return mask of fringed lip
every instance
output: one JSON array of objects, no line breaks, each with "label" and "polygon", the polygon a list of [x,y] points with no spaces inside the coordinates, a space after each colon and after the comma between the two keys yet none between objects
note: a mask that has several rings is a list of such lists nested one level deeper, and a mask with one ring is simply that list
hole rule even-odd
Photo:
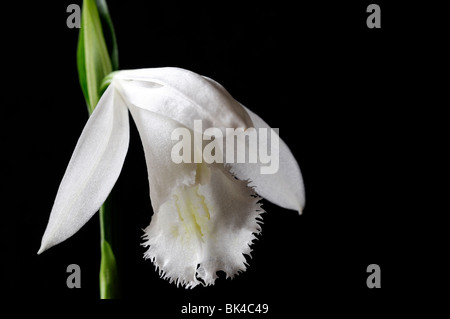
[{"label": "fringed lip", "polygon": [[247,267],[245,255],[251,256],[251,245],[261,232],[262,219],[261,215],[264,211],[261,206],[259,197],[247,181],[238,180],[229,171],[229,167],[217,165],[211,165],[211,181],[205,185],[183,186],[176,190],[170,199],[161,206],[159,211],[153,215],[151,223],[145,230],[143,246],[148,247],[144,257],[151,260],[154,264],[161,277],[186,288],[193,288],[200,284],[204,286],[213,285],[217,277],[217,271],[223,271],[228,278],[233,278],[238,274],[245,271]]}]

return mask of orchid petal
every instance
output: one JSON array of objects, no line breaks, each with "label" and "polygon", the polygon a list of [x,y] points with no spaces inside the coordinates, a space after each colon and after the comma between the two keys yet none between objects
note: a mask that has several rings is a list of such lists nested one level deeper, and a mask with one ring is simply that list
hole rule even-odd
[{"label": "orchid petal", "polygon": [[224,271],[228,277],[233,277],[247,268],[244,254],[250,255],[251,250],[249,246],[261,230],[260,225],[260,215],[263,211],[258,203],[259,199],[246,182],[235,179],[222,165],[211,165],[210,183],[178,188],[153,216],[150,224],[145,230],[145,246],[149,247],[144,257],[151,259],[159,271],[162,277],[187,288],[192,288],[199,284],[208,285],[214,284],[218,271]]},{"label": "orchid petal", "polygon": [[[228,163],[231,167],[231,171],[238,179],[250,181],[250,186],[254,187],[256,192],[262,197],[281,207],[289,209],[296,210],[301,213],[305,204],[305,199],[303,179],[298,163],[287,145],[279,136],[277,132],[270,127],[263,119],[249,109],[242,105],[249,116],[258,135],[258,144],[253,146],[245,143],[247,141],[238,139],[235,148],[242,147],[246,148],[246,153],[261,154],[261,153],[279,155],[277,166],[272,172],[266,165],[260,162],[254,163],[247,162],[243,163]],[[220,90],[225,90],[219,83],[209,77],[203,77],[215,87]],[[259,129],[263,129],[270,133],[264,136],[259,133]],[[271,146],[271,138],[273,138],[279,141]],[[224,162],[226,162],[226,148],[223,153]],[[270,152],[268,152],[268,145],[270,145]],[[238,145],[243,142],[244,144]]]},{"label": "orchid petal", "polygon": [[46,230],[43,236],[39,253],[65,240],[75,233],[95,214],[106,199],[120,174],[128,147],[129,139],[129,132],[128,111],[124,102],[113,87],[109,87],[103,95],[94,111],[90,117],[79,139],[58,190]]},{"label": "orchid petal", "polygon": [[125,99],[134,106],[163,115],[177,121],[190,129],[194,129],[193,124],[195,120],[201,119],[204,129],[211,127],[221,128],[245,128],[253,126],[250,118],[242,106],[222,87],[193,72],[178,68],[154,68],[150,69],[127,70],[121,71],[115,76],[116,85]]},{"label": "orchid petal", "polygon": [[[247,108],[245,108],[251,118],[257,133],[261,128],[270,131],[264,138],[277,138],[279,142],[277,144],[271,145],[270,139],[267,141],[259,141],[258,145],[258,149],[248,149],[248,152],[267,153],[268,144],[271,148],[269,153],[279,155],[279,164],[276,172],[272,172],[265,174],[261,174],[261,168],[268,164],[254,163],[235,163],[231,164],[231,171],[237,178],[250,181],[250,186],[253,186],[258,195],[281,207],[289,209],[296,210],[301,213],[304,207],[305,203],[304,185],[302,175],[298,164],[294,156],[286,144],[270,126],[256,114]],[[262,135],[258,133],[258,140],[263,139]]]},{"label": "orchid petal", "polygon": [[160,205],[165,202],[175,189],[183,185],[188,186],[195,184],[197,165],[194,163],[189,163],[175,164],[171,158],[171,151],[175,143],[171,138],[171,133],[176,129],[180,128],[180,123],[159,114],[144,109],[129,105],[129,109],[136,125],[144,148],[150,189],[150,194],[153,210],[158,211]]}]

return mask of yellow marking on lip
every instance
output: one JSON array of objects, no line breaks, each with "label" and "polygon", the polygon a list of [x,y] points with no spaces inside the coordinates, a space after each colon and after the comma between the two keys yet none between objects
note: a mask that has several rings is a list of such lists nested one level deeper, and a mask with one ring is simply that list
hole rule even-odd
[{"label": "yellow marking on lip", "polygon": [[[183,237],[184,240],[194,236],[202,242],[204,241],[205,236],[209,236],[209,226],[208,224],[211,217],[210,212],[205,200],[205,197],[199,193],[199,187],[197,184],[196,186],[178,189],[174,195],[174,202],[179,218],[179,226],[172,230],[172,235],[175,237]],[[183,228],[183,232],[179,231]]]}]

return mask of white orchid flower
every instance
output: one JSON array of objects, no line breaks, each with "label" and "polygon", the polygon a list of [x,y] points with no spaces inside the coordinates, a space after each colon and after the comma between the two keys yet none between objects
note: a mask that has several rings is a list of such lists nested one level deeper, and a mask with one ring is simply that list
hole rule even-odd
[{"label": "white orchid flower", "polygon": [[[150,187],[150,197],[154,213],[150,225],[145,229],[144,246],[149,247],[144,256],[151,259],[163,277],[187,288],[192,288],[199,284],[209,285],[214,283],[217,271],[224,271],[229,278],[247,269],[244,254],[251,254],[250,245],[260,231],[260,215],[263,211],[259,205],[260,196],[284,208],[296,210],[301,213],[304,203],[304,191],[302,177],[297,163],[284,141],[272,147],[271,152],[279,152],[280,166],[275,174],[260,174],[261,163],[174,163],[170,156],[175,143],[171,134],[175,129],[183,127],[194,133],[194,120],[201,120],[204,129],[215,128],[225,132],[226,128],[270,128],[267,124],[257,115],[241,105],[217,82],[189,71],[177,68],[152,68],[117,72],[88,121],[79,139],[59,188],[42,241],[39,253],[67,239],[79,230],[99,209],[111,191],[120,173],[127,152],[129,140],[128,109],[136,124],[144,147]],[[197,147],[193,152],[202,153]]]}]

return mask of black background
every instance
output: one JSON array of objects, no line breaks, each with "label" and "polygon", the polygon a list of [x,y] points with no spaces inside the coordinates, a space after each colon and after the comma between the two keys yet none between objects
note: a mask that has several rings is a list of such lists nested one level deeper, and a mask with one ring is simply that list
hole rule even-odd
[{"label": "black background", "polygon": [[[108,1],[118,40],[120,69],[168,66],[182,67],[212,78],[222,84],[239,101],[257,113],[273,127],[280,128],[280,135],[292,150],[302,170],[306,192],[306,207],[302,216],[264,201],[265,214],[262,234],[255,243],[247,271],[232,280],[218,279],[215,286],[184,290],[160,278],[151,262],[143,259],[142,235],[152,216],[143,150],[135,125],[131,124],[131,141],[124,167],[113,192],[118,239],[114,242],[121,276],[122,297],[148,316],[162,311],[169,317],[179,317],[182,304],[223,306],[227,303],[268,303],[270,315],[227,315],[231,318],[269,318],[298,315],[310,308],[318,314],[343,310],[348,314],[382,313],[399,302],[399,297],[410,291],[406,270],[411,261],[408,250],[404,182],[409,167],[401,155],[409,139],[409,112],[404,102],[407,89],[405,82],[411,74],[410,35],[413,31],[400,21],[405,8],[386,1],[375,1],[382,9],[382,29],[367,29],[366,22],[368,1],[288,2],[249,3],[237,2],[210,3],[161,1]],[[2,290],[11,299],[43,300],[43,305],[54,303],[54,299],[69,301],[76,299],[96,300],[98,296],[99,244],[99,224],[97,214],[73,237],[40,255],[36,255],[58,187],[77,140],[88,117],[77,75],[76,62],[77,29],[67,29],[67,6],[78,1],[47,2],[4,8],[3,15],[14,18],[3,22],[3,74],[9,85],[3,88],[2,142],[10,155],[2,157],[2,194],[9,205],[2,213],[6,218],[2,224]],[[381,289],[367,289],[367,266],[373,262],[381,267]],[[81,289],[68,289],[66,267],[73,262],[81,267]]]}]

